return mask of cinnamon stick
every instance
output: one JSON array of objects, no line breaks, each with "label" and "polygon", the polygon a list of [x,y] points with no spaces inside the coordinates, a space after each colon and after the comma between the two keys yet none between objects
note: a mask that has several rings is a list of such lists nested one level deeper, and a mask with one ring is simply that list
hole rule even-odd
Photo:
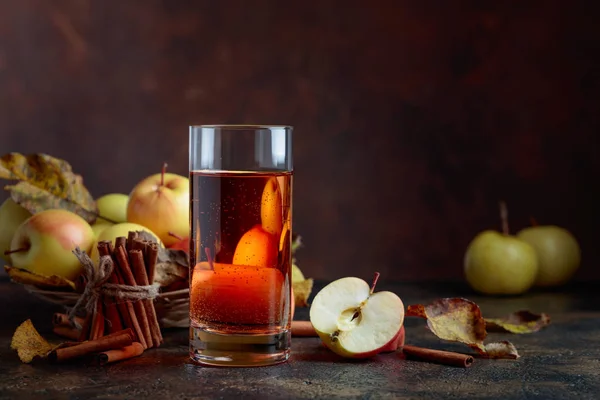
[{"label": "cinnamon stick", "polygon": [[127,252],[131,250],[133,246],[133,242],[138,236],[137,232],[133,231],[129,231],[128,234],[127,240],[126,247]]},{"label": "cinnamon stick", "polygon": [[141,343],[137,342],[133,342],[131,345],[124,347],[120,349],[108,350],[94,355],[93,359],[95,364],[100,365],[104,365],[115,362],[139,356],[143,353],[144,349]]},{"label": "cinnamon stick", "polygon": [[[137,318],[133,304],[129,301],[124,301],[116,303],[123,318],[124,325],[130,328],[134,331],[136,339],[147,349],[147,344],[144,337]],[[113,254],[113,258],[115,262],[115,268],[111,278],[111,283],[120,284],[124,284],[124,280],[120,272],[120,265],[117,259],[118,248],[125,248],[125,237],[118,237],[115,242],[115,250]],[[123,262],[127,262],[126,258]]]},{"label": "cinnamon stick", "polygon": [[[153,302],[150,298],[142,300],[147,316],[153,343],[157,348],[163,340]],[[149,285],[145,267],[144,258],[141,250],[132,250],[128,253],[130,258],[135,280],[139,284],[144,286]],[[134,248],[136,242],[134,240]]]},{"label": "cinnamon stick", "polygon": [[151,242],[148,247],[146,257],[147,258],[146,265],[149,284],[153,284],[154,282],[155,272],[157,261],[159,248],[157,242]]},{"label": "cinnamon stick", "polygon": [[124,247],[126,246],[127,238],[125,237],[117,237],[115,240],[115,248],[120,247]]},{"label": "cinnamon stick", "polygon": [[131,250],[138,250],[143,251],[145,247],[144,240],[138,237],[136,237],[133,241],[132,245]]},{"label": "cinnamon stick", "polygon": [[[70,326],[70,323],[68,315],[64,313],[58,313],[58,312],[53,314],[53,325],[56,326]],[[85,319],[81,317],[74,317],[75,321],[81,325],[83,325],[85,321]]]},{"label": "cinnamon stick", "polygon": [[122,348],[130,345],[133,343],[133,339],[129,332],[124,331],[116,335],[104,336],[97,339],[83,342],[69,347],[59,348],[52,351],[48,357],[49,361],[58,363],[88,355],[93,353]]},{"label": "cinnamon stick", "polygon": [[310,321],[292,321],[291,328],[292,336],[307,337],[318,337],[316,331]]},{"label": "cinnamon stick", "polygon": [[96,303],[95,309],[92,315],[92,318],[90,330],[89,339],[94,340],[104,335],[104,317],[102,297],[99,297]]},{"label": "cinnamon stick", "polygon": [[53,328],[53,333],[59,336],[73,340],[79,341],[78,340],[80,339],[81,331],[73,327],[66,325],[55,325]]},{"label": "cinnamon stick", "polygon": [[407,345],[402,346],[402,352],[407,356],[429,361],[441,364],[457,366],[467,368],[471,366],[474,361],[473,357],[469,355],[453,352],[425,348]]},{"label": "cinnamon stick", "polygon": [[[125,310],[121,311],[118,306],[116,298],[111,296],[107,296],[104,301],[105,313],[104,312],[107,322],[105,331],[109,333],[120,331],[124,328],[121,318]],[[99,256],[112,256],[113,246],[111,241],[102,241],[98,243]],[[114,265],[113,271],[107,282],[116,283],[114,278],[115,274],[116,265]],[[115,263],[114,258],[112,263]]]},{"label": "cinnamon stick", "polygon": [[[133,305],[136,317],[138,321],[142,337],[139,338],[141,343],[147,348],[153,347],[153,341],[147,316],[143,303],[140,301],[134,301]],[[125,284],[131,286],[136,286],[137,284],[132,272],[127,255],[123,246],[115,249],[119,266],[119,271],[122,275]]]}]

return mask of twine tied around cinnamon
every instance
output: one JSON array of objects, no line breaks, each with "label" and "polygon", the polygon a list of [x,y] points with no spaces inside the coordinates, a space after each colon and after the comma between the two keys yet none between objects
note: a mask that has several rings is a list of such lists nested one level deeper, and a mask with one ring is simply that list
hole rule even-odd
[{"label": "twine tied around cinnamon", "polygon": [[88,255],[78,247],[73,252],[83,266],[86,284],[83,292],[75,304],[68,313],[68,317],[71,324],[78,329],[82,328],[80,324],[74,319],[78,311],[84,310],[90,315],[95,312],[100,296],[111,296],[125,300],[131,300],[154,299],[159,295],[159,287],[155,285],[135,286],[107,283],[114,269],[114,262],[110,256],[101,256],[99,261],[98,268],[95,267],[94,263]]}]

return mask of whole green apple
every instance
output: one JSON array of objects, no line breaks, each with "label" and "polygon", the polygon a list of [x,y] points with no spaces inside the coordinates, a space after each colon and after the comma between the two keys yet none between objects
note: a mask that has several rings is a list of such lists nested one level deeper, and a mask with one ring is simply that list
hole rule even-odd
[{"label": "whole green apple", "polygon": [[95,238],[91,227],[84,219],[69,211],[58,209],[53,209],[40,212],[33,215],[19,226],[11,242],[11,261],[13,267],[26,270],[44,276],[56,275],[74,281],[82,271],[82,267],[79,261],[72,252],[77,246],[88,253]]},{"label": "whole green apple", "polygon": [[563,284],[570,280],[579,267],[581,262],[581,252],[579,244],[573,235],[565,229],[554,225],[547,226],[537,226],[525,228],[516,234],[518,238],[530,244],[535,250],[537,254],[539,262],[539,267],[535,283],[536,285],[547,287],[558,286]]},{"label": "whole green apple", "polygon": [[135,186],[130,194],[127,210],[127,221],[145,226],[155,233],[166,246],[171,246],[180,240],[176,237],[189,237],[189,178],[171,173],[166,173],[164,165],[162,173],[153,175],[141,181]]},{"label": "whole green apple", "polygon": [[97,222],[104,223],[108,222],[111,223],[121,223],[127,221],[127,207],[129,196],[124,194],[112,193],[99,197],[96,201],[99,217]]},{"label": "whole green apple", "polygon": [[538,262],[536,253],[533,247],[524,241],[512,236],[491,230],[487,230],[477,235],[468,246],[464,259],[464,270],[466,279],[473,289],[483,294],[503,294],[514,295],[523,293],[529,289],[534,283],[538,268]]},{"label": "whole green apple", "polygon": [[31,216],[30,212],[16,203],[10,198],[6,199],[0,207],[0,255],[6,262],[10,264],[10,255],[4,255],[4,252],[9,250],[12,239],[18,227],[27,219]]}]

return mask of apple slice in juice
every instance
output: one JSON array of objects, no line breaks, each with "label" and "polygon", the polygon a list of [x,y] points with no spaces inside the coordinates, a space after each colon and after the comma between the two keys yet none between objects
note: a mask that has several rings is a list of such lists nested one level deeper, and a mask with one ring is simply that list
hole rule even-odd
[{"label": "apple slice in juice", "polygon": [[227,324],[261,325],[270,324],[278,324],[281,317],[282,288],[284,287],[284,276],[278,269],[219,263],[212,263],[212,270],[209,262],[201,262],[194,267],[190,299],[191,315],[201,321],[212,321]]},{"label": "apple slice in juice", "polygon": [[279,243],[278,238],[268,232],[258,223],[245,233],[239,241],[236,247],[233,258],[233,264],[257,267],[273,268],[277,267]]}]

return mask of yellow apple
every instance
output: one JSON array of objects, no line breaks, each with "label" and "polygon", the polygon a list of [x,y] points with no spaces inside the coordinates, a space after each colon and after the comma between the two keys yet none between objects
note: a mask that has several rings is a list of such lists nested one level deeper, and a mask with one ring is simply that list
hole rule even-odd
[{"label": "yellow apple", "polygon": [[[125,194],[116,193],[112,193],[99,197],[96,201],[99,217],[97,222],[106,223],[121,223],[127,221],[127,207],[129,196]],[[105,220],[101,217],[107,218]]]},{"label": "yellow apple", "polygon": [[10,249],[11,242],[18,227],[27,219],[32,216],[30,212],[16,203],[10,198],[6,199],[0,207],[0,256],[8,263],[10,263],[10,255],[4,255],[4,252]]},{"label": "yellow apple", "polygon": [[495,231],[489,230],[477,235],[468,246],[464,260],[464,270],[466,279],[473,289],[484,294],[505,294],[514,295],[523,293],[529,289],[534,283],[538,268],[538,261],[536,253],[533,247],[524,241],[512,236]]},{"label": "yellow apple", "polygon": [[269,233],[260,225],[256,225],[248,231],[242,236],[237,245],[234,253],[233,264],[258,267],[269,267],[273,268],[277,266],[278,252],[278,241],[273,235]]},{"label": "yellow apple", "polygon": [[82,218],[69,211],[56,209],[43,211],[35,214],[21,224],[15,233],[11,243],[11,258],[12,266],[21,269],[27,270],[38,275],[47,276],[57,275],[70,280],[75,280],[82,271],[81,264],[72,252],[77,247],[88,253],[94,241],[94,234],[89,224]]},{"label": "yellow apple", "polygon": [[557,226],[550,225],[548,226],[537,226],[526,228],[517,233],[517,237],[533,246],[540,262],[535,284],[539,286],[550,287],[565,284],[570,279],[580,266],[581,258],[581,250],[577,241],[573,235],[565,229]]},{"label": "yellow apple", "polygon": [[162,243],[156,234],[149,229],[138,224],[130,223],[121,223],[112,225],[101,231],[101,232],[96,238],[91,250],[90,257],[97,264],[99,260],[99,255],[97,247],[97,244],[102,241],[110,241],[114,243],[115,239],[119,237],[128,237],[129,231],[143,231],[147,232],[153,236],[162,247]]},{"label": "yellow apple", "polygon": [[127,210],[127,221],[145,226],[155,233],[167,247],[179,241],[179,238],[189,236],[189,179],[183,176],[165,172],[164,167],[162,173],[153,175],[143,180],[136,185],[130,194]]},{"label": "yellow apple", "polygon": [[96,238],[99,236],[102,231],[111,226],[113,226],[113,224],[107,222],[101,221],[103,220],[98,219],[95,223],[91,225],[93,231]]}]

